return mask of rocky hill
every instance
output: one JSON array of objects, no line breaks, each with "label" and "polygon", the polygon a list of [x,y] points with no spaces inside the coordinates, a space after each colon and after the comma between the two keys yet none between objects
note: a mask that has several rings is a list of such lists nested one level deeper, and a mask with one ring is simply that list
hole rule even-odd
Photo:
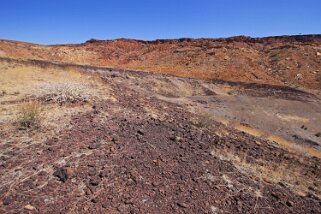
[{"label": "rocky hill", "polygon": [[109,40],[98,40],[92,39],[82,44],[64,45],[53,45],[47,46],[35,44],[4,40],[0,40],[0,57],[30,60],[32,59],[63,63],[82,64],[106,67],[155,72],[200,79],[215,79],[231,81],[262,83],[278,85],[299,86],[312,89],[321,89],[321,35],[301,35],[297,36],[286,36],[259,38],[253,38],[242,36],[223,39],[190,39],[186,38],[170,40],[161,40],[147,41],[123,39]]}]

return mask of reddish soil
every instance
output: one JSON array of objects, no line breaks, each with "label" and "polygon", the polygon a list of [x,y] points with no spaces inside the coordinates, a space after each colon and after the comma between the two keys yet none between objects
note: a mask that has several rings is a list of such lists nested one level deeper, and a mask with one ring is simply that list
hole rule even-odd
[{"label": "reddish soil", "polygon": [[48,61],[109,67],[147,71],[203,79],[217,79],[221,80],[262,83],[278,85],[299,86],[314,89],[321,89],[321,35],[302,35],[300,36],[288,36],[257,38],[253,38],[241,36],[224,39],[185,39],[165,40],[145,41],[124,39],[108,40],[90,40],[83,44],[46,46],[12,41],[0,41],[0,57],[43,60]]}]

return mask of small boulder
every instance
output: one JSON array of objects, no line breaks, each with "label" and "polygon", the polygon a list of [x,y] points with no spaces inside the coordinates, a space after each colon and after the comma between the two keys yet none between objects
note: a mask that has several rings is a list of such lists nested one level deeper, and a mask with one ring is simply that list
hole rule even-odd
[{"label": "small boulder", "polygon": [[277,200],[279,200],[279,198],[278,194],[277,194],[273,192],[272,191],[271,196]]},{"label": "small boulder", "polygon": [[291,201],[286,201],[286,205],[289,207],[293,207],[293,202]]},{"label": "small boulder", "polygon": [[175,141],[175,136],[170,136],[170,140],[173,141]]},{"label": "small boulder", "polygon": [[25,209],[30,211],[35,210],[35,207],[29,204],[24,207]]},{"label": "small boulder", "polygon": [[2,204],[6,206],[10,204],[11,204],[12,200],[11,198],[7,197],[6,197],[2,200]]},{"label": "small boulder", "polygon": [[299,72],[296,76],[296,80],[302,80],[303,79],[303,75],[300,73]]},{"label": "small boulder", "polygon": [[98,199],[96,198],[92,198],[91,201],[93,203],[97,203],[98,201]]},{"label": "small boulder", "polygon": [[96,176],[90,179],[90,184],[93,186],[98,186],[101,181],[101,178],[98,176]]},{"label": "small boulder", "polygon": [[187,208],[188,206],[186,203],[182,202],[178,202],[177,204],[178,206],[183,208]]},{"label": "small boulder", "polygon": [[140,135],[144,135],[144,133],[142,129],[138,129],[140,130],[137,130],[137,133]]},{"label": "small boulder", "polygon": [[74,171],[71,167],[67,167],[66,169],[67,177],[69,178],[73,176],[74,175]]},{"label": "small boulder", "polygon": [[89,149],[91,150],[96,149],[100,147],[100,144],[98,143],[93,143],[89,145],[88,148]]},{"label": "small boulder", "polygon": [[61,167],[59,168],[55,171],[53,175],[59,178],[60,180],[60,181],[64,182],[67,181],[68,177],[67,169],[65,167]]}]

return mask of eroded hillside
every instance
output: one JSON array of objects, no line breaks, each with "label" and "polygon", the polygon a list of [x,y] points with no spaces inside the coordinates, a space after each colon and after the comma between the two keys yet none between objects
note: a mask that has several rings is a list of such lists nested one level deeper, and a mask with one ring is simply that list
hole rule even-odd
[{"label": "eroded hillside", "polygon": [[83,44],[71,45],[57,45],[47,46],[11,41],[0,41],[0,56],[5,58],[26,59],[32,59],[64,63],[80,64],[154,72],[201,79],[213,79],[233,81],[263,83],[278,85],[301,86],[312,89],[321,89],[321,35],[307,35],[305,36],[293,36],[258,38],[238,37],[223,39],[187,39],[165,40],[146,41],[122,39],[112,40],[90,40]]}]

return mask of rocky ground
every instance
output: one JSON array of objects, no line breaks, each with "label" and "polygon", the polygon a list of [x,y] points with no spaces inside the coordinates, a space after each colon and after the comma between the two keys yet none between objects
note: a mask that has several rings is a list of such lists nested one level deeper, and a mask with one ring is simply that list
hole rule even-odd
[{"label": "rocky ground", "polygon": [[[57,126],[49,126],[44,120],[38,129],[19,130],[10,124],[10,108],[21,103],[14,93],[4,93],[1,99],[2,113],[8,115],[0,123],[0,213],[7,213],[321,213],[321,176],[319,151],[320,139],[314,135],[320,122],[320,110],[314,107],[320,103],[318,92],[263,85],[248,85],[224,82],[211,82],[134,72],[109,71],[102,69],[78,67],[77,79],[67,79],[74,81],[93,77],[98,78],[92,86],[92,94],[99,94],[83,102],[68,102],[55,106],[60,111],[69,112],[57,117],[52,123]],[[279,106],[281,102],[288,102],[288,108],[296,102],[310,111],[306,114],[293,116],[296,112],[292,112],[292,118],[308,118],[307,133],[301,134],[301,128],[286,129],[292,133],[281,136],[290,140],[293,133],[305,139],[309,138],[315,145],[286,141],[296,146],[290,146],[271,139],[267,134],[259,135],[234,125],[236,121],[245,126],[260,129],[258,117],[245,122],[228,112],[215,111],[215,105],[236,105],[233,99],[239,99],[239,106],[246,107],[245,99],[261,99],[269,100]],[[46,82],[48,77],[40,75],[68,70],[55,65],[22,65],[28,67],[38,82]],[[22,69],[20,62],[5,62],[0,72],[13,73]],[[280,133],[269,127],[263,132],[280,136]],[[258,112],[262,112],[264,103],[251,107]],[[49,112],[54,103],[42,101]],[[302,124],[302,120],[293,120],[288,123]],[[207,100],[216,98],[217,102],[212,104]],[[21,93],[27,90],[26,86],[19,89]],[[43,73],[33,73],[36,67]],[[66,82],[66,72],[61,75]],[[288,116],[290,112],[280,112]],[[229,102],[222,98],[230,97]],[[49,70],[54,67],[57,71]]]}]

